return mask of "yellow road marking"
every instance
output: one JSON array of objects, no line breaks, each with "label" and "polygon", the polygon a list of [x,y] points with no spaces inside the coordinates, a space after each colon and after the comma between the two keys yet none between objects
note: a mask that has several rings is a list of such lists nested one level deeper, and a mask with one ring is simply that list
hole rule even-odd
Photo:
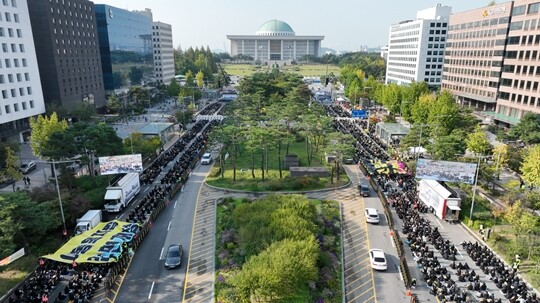
[{"label": "yellow road marking", "polygon": [[[125,279],[125,277],[127,274],[129,268],[133,259],[133,257],[131,257],[126,268],[125,269],[124,273],[121,277],[121,280],[119,285],[118,288],[117,292],[115,292],[115,294],[111,302],[115,302],[117,296]],[[112,289],[111,290],[112,292]]]}]

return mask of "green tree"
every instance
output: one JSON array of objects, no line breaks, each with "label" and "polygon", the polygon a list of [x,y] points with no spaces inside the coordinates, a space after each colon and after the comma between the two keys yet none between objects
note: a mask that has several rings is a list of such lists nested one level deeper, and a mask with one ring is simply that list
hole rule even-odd
[{"label": "green tree", "polygon": [[155,137],[146,139],[143,139],[142,134],[138,132],[135,132],[125,139],[123,144],[125,153],[131,154],[133,149],[133,154],[138,154],[138,153],[142,154],[143,159],[156,155],[156,151],[160,148],[161,144],[159,137]]},{"label": "green tree", "polygon": [[140,84],[140,83],[143,78],[143,73],[144,73],[142,68],[135,66],[131,66],[130,68],[129,77],[132,84],[132,85],[136,85]]},{"label": "green tree", "polygon": [[459,110],[458,106],[450,92],[445,90],[438,95],[435,103],[431,109],[428,118],[428,124],[438,125],[437,127],[431,128],[432,132],[431,137],[441,136],[448,135],[455,129],[460,119]]},{"label": "green tree", "polygon": [[246,262],[239,273],[232,278],[232,283],[242,299],[247,302],[251,300],[272,302],[281,299],[290,298],[308,289],[308,282],[316,279],[318,272],[316,264],[318,255],[318,245],[313,236],[304,240],[285,240],[271,244],[267,249],[258,255],[251,258]]},{"label": "green tree", "polygon": [[521,168],[522,176],[523,180],[530,184],[534,186],[540,186],[540,145],[534,145],[527,148],[526,151]]},{"label": "green tree", "polygon": [[417,101],[413,103],[411,107],[410,122],[414,124],[424,124],[428,119],[431,108],[435,105],[436,100],[434,94],[425,94],[421,95]]},{"label": "green tree", "polygon": [[76,106],[72,109],[71,114],[77,121],[90,121],[92,117],[96,116],[96,111],[94,106],[88,103],[84,102],[80,102],[75,105]]},{"label": "green tree", "polygon": [[198,71],[195,77],[197,87],[202,88],[204,84],[204,78],[205,76],[203,72],[202,71]]},{"label": "green tree", "polygon": [[7,179],[12,180],[13,190],[14,192],[15,190],[15,182],[16,180],[20,180],[22,179],[22,175],[20,171],[18,170],[19,166],[19,159],[13,151],[8,145],[5,149],[6,153],[6,157],[5,161],[6,165],[2,171],[2,173],[5,177]]},{"label": "green tree", "polygon": [[112,94],[114,95],[109,96],[107,102],[107,106],[111,111],[116,113],[120,113],[122,109],[122,105],[117,95],[116,94]]},{"label": "green tree", "polygon": [[501,171],[503,167],[507,166],[507,165],[509,158],[509,154],[508,145],[504,144],[497,144],[493,149],[493,159],[498,163],[498,167],[496,167],[496,171],[495,172],[497,176],[497,180],[499,177]]},{"label": "green tree", "polygon": [[334,166],[331,172],[331,184],[333,182],[334,169],[338,182],[340,179],[340,168],[345,158],[351,158],[354,152],[354,145],[355,139],[349,134],[344,134],[335,132],[328,134],[328,143],[325,150],[326,154],[334,158]]},{"label": "green tree", "polygon": [[492,148],[490,143],[484,130],[479,126],[477,126],[474,132],[467,135],[466,142],[468,150],[478,155],[484,155],[490,152],[491,148]]},{"label": "green tree", "polygon": [[46,117],[41,115],[36,118],[32,117],[30,119],[31,136],[30,137],[30,144],[33,154],[38,157],[43,157],[43,149],[46,145],[49,137],[53,132],[62,131],[68,128],[67,121],[63,120],[60,121],[54,112],[48,117]]},{"label": "green tree", "polygon": [[19,153],[21,149],[21,145],[15,141],[7,141],[5,142],[0,142],[0,168],[2,168],[6,167],[7,152],[6,148],[10,148],[12,152]]},{"label": "green tree", "polygon": [[465,133],[460,130],[456,129],[449,135],[445,136],[441,136],[435,139],[433,143],[427,145],[427,151],[432,154],[435,159],[451,161],[456,159],[456,155],[464,154],[466,149],[466,144],[463,140]]},{"label": "green tree", "polygon": [[181,125],[184,128],[188,125],[193,118],[194,116],[194,111],[191,109],[181,109],[176,112],[175,115],[176,120],[180,126]]},{"label": "green tree", "polygon": [[508,134],[509,138],[513,140],[521,140],[527,144],[535,144],[540,143],[540,115],[530,112],[526,112],[521,119],[519,123],[511,128]]},{"label": "green tree", "polygon": [[166,91],[168,96],[171,97],[176,97],[179,95],[181,87],[176,79],[177,78],[173,78],[167,87]]},{"label": "green tree", "polygon": [[73,157],[79,153],[73,132],[68,129],[62,131],[58,131],[51,133],[46,143],[43,147],[42,155],[48,159],[52,159],[59,160]]},{"label": "green tree", "polygon": [[16,221],[13,213],[16,206],[15,204],[8,200],[6,200],[6,195],[0,195],[0,256],[7,256],[11,254],[16,250],[17,246],[15,242],[15,238],[17,233],[22,227],[22,221]]}]

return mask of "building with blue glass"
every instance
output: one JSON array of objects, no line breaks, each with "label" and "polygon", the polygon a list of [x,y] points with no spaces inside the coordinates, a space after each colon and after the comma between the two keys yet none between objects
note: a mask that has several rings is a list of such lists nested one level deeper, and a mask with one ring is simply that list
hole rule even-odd
[{"label": "building with blue glass", "polygon": [[95,9],[99,43],[100,47],[104,86],[107,94],[111,94],[114,90],[133,85],[140,85],[153,78],[152,28],[152,13],[150,9],[143,11],[129,11],[103,4],[96,4]]}]

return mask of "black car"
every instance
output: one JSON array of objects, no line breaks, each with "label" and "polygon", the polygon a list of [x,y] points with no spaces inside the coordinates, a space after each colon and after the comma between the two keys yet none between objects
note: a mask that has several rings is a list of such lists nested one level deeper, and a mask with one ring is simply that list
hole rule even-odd
[{"label": "black car", "polygon": [[370,190],[368,185],[360,185],[360,195],[363,197],[369,197],[370,195]]},{"label": "black car", "polygon": [[181,266],[181,261],[183,254],[183,249],[181,245],[177,244],[173,244],[168,247],[165,263],[165,268],[170,269],[177,268]]}]

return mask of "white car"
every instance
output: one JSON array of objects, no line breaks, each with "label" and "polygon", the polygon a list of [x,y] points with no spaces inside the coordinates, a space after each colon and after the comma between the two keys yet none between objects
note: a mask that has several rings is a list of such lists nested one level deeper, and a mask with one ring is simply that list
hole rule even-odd
[{"label": "white car", "polygon": [[25,163],[24,163],[20,166],[19,171],[24,174],[28,174],[29,173],[33,170],[36,169],[36,164],[34,161],[30,161]]},{"label": "white car", "polygon": [[378,249],[371,249],[370,252],[370,259],[371,267],[376,270],[380,270],[383,271],[387,269],[387,263],[386,259],[385,254],[382,250]]},{"label": "white car", "polygon": [[212,160],[212,156],[211,153],[204,153],[201,159],[201,164],[206,165],[207,165],[211,164]]},{"label": "white car", "polygon": [[376,209],[374,208],[366,208],[365,210],[366,222],[374,224],[378,224],[379,222],[379,215]]}]

